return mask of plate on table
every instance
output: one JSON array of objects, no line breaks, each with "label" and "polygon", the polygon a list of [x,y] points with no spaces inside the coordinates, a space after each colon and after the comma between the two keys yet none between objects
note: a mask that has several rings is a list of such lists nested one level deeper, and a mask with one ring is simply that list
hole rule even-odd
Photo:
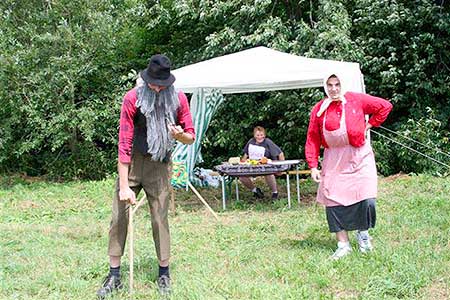
[{"label": "plate on table", "polygon": [[268,162],[268,164],[273,165],[286,165],[299,164],[300,162],[300,160],[273,160],[270,162]]}]

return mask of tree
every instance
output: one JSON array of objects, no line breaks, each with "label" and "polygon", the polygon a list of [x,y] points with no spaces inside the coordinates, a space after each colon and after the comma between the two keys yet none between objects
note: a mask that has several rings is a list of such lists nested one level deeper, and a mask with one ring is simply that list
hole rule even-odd
[{"label": "tree", "polygon": [[91,1],[80,0],[72,1],[12,1],[8,0],[1,3],[0,27],[5,38],[0,43],[1,54],[0,93],[1,102],[0,116],[3,121],[0,160],[2,170],[25,172],[31,175],[48,174],[54,176],[98,178],[111,171],[115,162],[117,122],[121,96],[123,89],[120,74],[125,74],[129,68],[127,57],[134,56],[128,47],[139,41],[127,37],[131,27],[124,26],[121,22],[126,20],[127,8],[121,0],[112,2],[103,0]]}]

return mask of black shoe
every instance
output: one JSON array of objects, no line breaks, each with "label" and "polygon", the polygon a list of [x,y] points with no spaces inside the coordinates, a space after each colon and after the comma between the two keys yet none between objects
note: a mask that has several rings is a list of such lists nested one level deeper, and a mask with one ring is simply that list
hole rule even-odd
[{"label": "black shoe", "polygon": [[272,193],[272,199],[278,199],[278,192],[274,192],[276,193]]},{"label": "black shoe", "polygon": [[257,191],[253,192],[254,197],[255,197],[259,199],[260,199],[264,198],[264,194],[260,188],[256,188],[256,190]]},{"label": "black shoe", "polygon": [[162,295],[166,295],[170,294],[170,277],[166,275],[163,275],[159,277],[157,281],[159,292]]},{"label": "black shoe", "polygon": [[121,289],[123,286],[120,280],[120,277],[115,276],[110,274],[108,274],[108,275],[103,282],[102,287],[97,291],[97,295],[99,299],[103,299],[112,293],[113,291]]}]

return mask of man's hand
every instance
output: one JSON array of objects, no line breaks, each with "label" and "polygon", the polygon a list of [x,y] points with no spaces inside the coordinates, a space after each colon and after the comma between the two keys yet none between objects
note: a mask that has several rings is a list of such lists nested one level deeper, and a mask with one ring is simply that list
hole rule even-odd
[{"label": "man's hand", "polygon": [[122,201],[127,201],[131,204],[133,205],[136,204],[136,197],[134,191],[132,190],[128,187],[124,188],[121,188],[119,191],[119,200]]},{"label": "man's hand", "polygon": [[169,131],[173,138],[177,140],[183,135],[184,131],[182,127],[178,125],[170,124],[168,126]]},{"label": "man's hand", "polygon": [[181,126],[173,124],[168,124],[168,128],[169,132],[171,135],[175,140],[184,144],[192,144],[194,141],[194,137],[189,133],[184,131],[184,130]]},{"label": "man's hand", "polygon": [[319,170],[316,168],[312,168],[311,171],[311,175],[312,179],[316,182],[320,182],[321,180],[321,174],[320,170]]}]

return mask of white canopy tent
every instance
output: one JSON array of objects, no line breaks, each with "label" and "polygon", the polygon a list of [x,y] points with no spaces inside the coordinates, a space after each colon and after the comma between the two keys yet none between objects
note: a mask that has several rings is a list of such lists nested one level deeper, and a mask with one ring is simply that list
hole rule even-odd
[{"label": "white canopy tent", "polygon": [[363,92],[364,88],[363,78],[358,63],[344,62],[310,58],[289,54],[264,47],[257,47],[239,52],[214,58],[177,69],[172,72],[176,78],[175,86],[187,93],[195,93],[199,88],[218,89],[224,94],[239,93],[246,93],[262,91],[295,89],[313,87],[323,87],[323,77],[335,71],[345,78],[345,82],[351,84],[346,87],[348,91]]},{"label": "white canopy tent", "polygon": [[190,180],[195,181],[193,170],[196,163],[202,161],[200,151],[201,143],[213,115],[224,99],[223,94],[256,92],[261,91],[283,90],[316,87],[322,87],[324,77],[334,72],[338,72],[340,78],[346,83],[345,87],[346,91],[364,92],[363,77],[358,63],[344,62],[303,57],[278,51],[264,47],[254,48],[231,54],[218,57],[183,67],[172,71],[176,78],[175,88],[193,94],[190,105],[197,137],[193,145],[188,146],[178,143],[173,155],[173,159],[187,161],[187,168]]}]

